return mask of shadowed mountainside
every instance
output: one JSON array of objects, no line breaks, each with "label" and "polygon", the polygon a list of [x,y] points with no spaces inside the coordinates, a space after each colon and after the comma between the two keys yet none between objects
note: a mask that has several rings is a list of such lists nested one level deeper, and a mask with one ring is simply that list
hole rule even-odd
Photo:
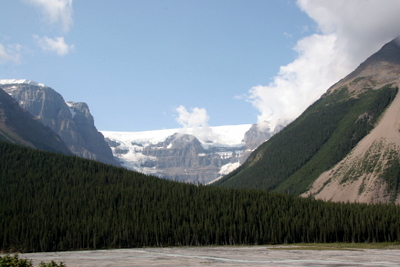
[{"label": "shadowed mountainside", "polygon": [[68,148],[58,135],[54,133],[51,129],[45,126],[36,119],[28,112],[19,107],[18,103],[4,91],[0,87],[0,140],[48,151],[61,153],[69,155],[72,154]]}]

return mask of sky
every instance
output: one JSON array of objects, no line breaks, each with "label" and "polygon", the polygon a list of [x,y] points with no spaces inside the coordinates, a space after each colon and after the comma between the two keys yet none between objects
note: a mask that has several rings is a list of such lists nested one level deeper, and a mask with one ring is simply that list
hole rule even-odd
[{"label": "sky", "polygon": [[259,123],[260,129],[274,129],[277,124],[290,122],[315,101],[332,85],[350,72],[387,42],[400,35],[400,1],[395,0],[152,0],[2,0],[0,4],[0,79],[28,79],[47,85],[61,94],[66,101],[87,102],[94,118],[97,129],[111,131],[144,131],[177,128],[215,126]]}]

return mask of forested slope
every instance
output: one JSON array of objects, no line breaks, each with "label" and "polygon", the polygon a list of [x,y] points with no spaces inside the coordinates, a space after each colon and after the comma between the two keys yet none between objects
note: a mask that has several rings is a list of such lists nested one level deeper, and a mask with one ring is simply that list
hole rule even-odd
[{"label": "forested slope", "polygon": [[[368,58],[353,71],[328,89],[326,93],[306,110],[299,117],[257,149],[242,166],[214,184],[219,186],[234,188],[261,188],[294,195],[313,196],[323,199],[336,201],[400,203],[400,174],[400,158],[395,155],[400,155],[399,128],[400,115],[392,107],[398,91],[400,72],[400,44],[398,39],[394,39]],[[382,149],[374,149],[374,143],[380,143]],[[381,121],[385,121],[385,127],[380,126]],[[345,167],[350,171],[342,172]],[[336,176],[331,176],[334,169]],[[339,172],[345,176],[339,177]],[[379,127],[380,131],[375,130]]]},{"label": "forested slope", "polygon": [[252,244],[307,242],[365,242],[396,241],[400,240],[399,224],[400,220],[400,207],[393,205],[337,204],[256,190],[238,190],[185,184],[164,180],[73,156],[66,156],[35,150],[6,143],[0,141],[0,251],[45,251],[175,245]]},{"label": "forested slope", "polygon": [[354,146],[371,130],[381,114],[392,101],[397,94],[398,88],[389,84],[378,90],[368,89],[356,96],[352,96],[347,87],[343,88],[323,97],[312,105],[297,119],[268,141],[259,147],[240,168],[215,183],[224,187],[261,188],[298,195],[306,191],[311,184],[320,174],[333,166],[349,153]]}]

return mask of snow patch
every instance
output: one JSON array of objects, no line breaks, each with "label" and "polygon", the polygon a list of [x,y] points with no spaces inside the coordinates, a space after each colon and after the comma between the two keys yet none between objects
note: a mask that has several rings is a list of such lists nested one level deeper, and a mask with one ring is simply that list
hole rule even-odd
[{"label": "snow patch", "polygon": [[73,118],[75,117],[76,113],[75,108],[73,106],[73,102],[67,102],[66,100],[65,104],[66,103],[70,110],[72,117]]},{"label": "snow patch", "polygon": [[240,163],[239,162],[235,162],[233,163],[229,163],[222,166],[221,167],[219,172],[218,173],[220,176],[213,180],[205,184],[208,185],[213,184],[215,182],[223,178],[223,177],[239,167],[240,165]]},{"label": "snow patch", "polygon": [[46,87],[47,86],[42,83],[39,83],[31,80],[23,79],[1,79],[0,81],[0,85],[4,85],[19,84],[24,84],[36,86],[42,87]]},{"label": "snow patch", "polygon": [[228,174],[240,166],[240,163],[239,162],[235,162],[233,163],[229,163],[222,166],[221,167],[220,171],[217,173],[220,174],[222,176]]}]

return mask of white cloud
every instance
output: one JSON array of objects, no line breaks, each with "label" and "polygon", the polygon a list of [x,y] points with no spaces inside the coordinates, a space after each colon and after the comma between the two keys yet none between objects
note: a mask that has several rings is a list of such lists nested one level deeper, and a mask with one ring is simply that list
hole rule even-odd
[{"label": "white cloud", "polygon": [[11,63],[17,64],[21,63],[21,54],[22,46],[18,44],[9,45],[6,47],[3,46],[5,45],[0,44],[0,64]]},{"label": "white cloud", "polygon": [[204,108],[198,108],[196,107],[192,109],[192,112],[186,111],[188,110],[182,105],[175,109],[178,113],[178,117],[176,119],[179,124],[184,128],[200,127],[207,126],[207,123],[209,119],[209,115],[208,117],[207,112]]},{"label": "white cloud", "polygon": [[25,0],[28,2],[40,8],[45,17],[50,24],[60,23],[64,32],[68,32],[73,24],[72,13],[73,13],[72,4],[73,0]]},{"label": "white cloud", "polygon": [[205,108],[198,108],[196,107],[191,109],[191,113],[182,105],[175,109],[178,114],[176,121],[182,126],[181,133],[192,134],[202,141],[212,140],[213,134],[212,130],[208,124],[209,117]]},{"label": "white cloud", "polygon": [[50,38],[46,36],[42,37],[38,37],[37,35],[34,35],[34,39],[38,40],[37,41],[37,44],[45,51],[49,51],[56,52],[58,55],[63,56],[69,53],[74,49],[74,45],[69,45],[65,43],[64,37],[57,37],[53,39]]},{"label": "white cloud", "polygon": [[298,56],[292,63],[281,67],[279,72],[268,86],[259,85],[250,89],[248,99],[259,112],[258,121],[261,126],[273,128],[280,122],[288,122],[294,119],[312,103],[316,100],[333,84],[355,69],[355,67],[380,48],[383,44],[400,35],[400,15],[400,0],[384,0],[380,1],[370,0],[298,0],[298,6],[317,22],[319,32],[299,40],[294,48]]}]

